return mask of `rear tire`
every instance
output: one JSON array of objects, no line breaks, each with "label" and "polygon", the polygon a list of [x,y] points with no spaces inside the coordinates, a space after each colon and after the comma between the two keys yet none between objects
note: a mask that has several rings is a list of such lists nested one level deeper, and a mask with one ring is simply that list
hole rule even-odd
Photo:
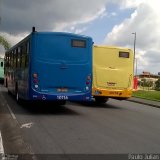
[{"label": "rear tire", "polygon": [[95,100],[97,104],[105,104],[108,100],[108,98],[104,97],[95,97]]},{"label": "rear tire", "polygon": [[16,91],[16,101],[18,104],[22,104],[22,101],[19,97],[18,85],[16,83],[16,89],[15,87]]},{"label": "rear tire", "polygon": [[66,103],[66,101],[64,100],[62,101],[55,102],[57,103],[55,104],[62,106],[60,105],[65,105]]},{"label": "rear tire", "polygon": [[16,93],[16,101],[19,102],[19,94],[17,90]]}]

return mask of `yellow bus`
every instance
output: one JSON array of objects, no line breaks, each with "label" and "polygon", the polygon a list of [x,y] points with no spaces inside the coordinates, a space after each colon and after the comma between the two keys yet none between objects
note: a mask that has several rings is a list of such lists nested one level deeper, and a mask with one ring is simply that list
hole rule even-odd
[{"label": "yellow bus", "polygon": [[103,103],[107,102],[108,98],[112,98],[122,100],[129,98],[132,94],[133,80],[134,68],[134,55],[131,49],[111,46],[94,46],[93,49],[93,78],[92,91],[92,95],[96,102],[99,103]]}]

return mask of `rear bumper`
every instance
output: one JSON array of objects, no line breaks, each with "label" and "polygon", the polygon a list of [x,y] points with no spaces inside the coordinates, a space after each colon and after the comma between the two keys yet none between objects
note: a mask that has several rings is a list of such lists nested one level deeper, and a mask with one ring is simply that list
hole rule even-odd
[{"label": "rear bumper", "polygon": [[91,101],[92,99],[92,97],[91,92],[86,93],[82,94],[69,94],[65,93],[57,94],[52,94],[40,93],[33,90],[32,91],[30,94],[30,100],[31,100],[35,101],[34,100],[38,101],[36,100],[51,101],[62,101],[66,100],[71,101]]},{"label": "rear bumper", "polygon": [[92,88],[92,95],[93,97],[100,96],[111,98],[117,98],[115,97],[120,98],[130,98],[132,95],[132,89],[128,89],[120,90],[116,89],[118,90],[111,90],[96,88]]}]

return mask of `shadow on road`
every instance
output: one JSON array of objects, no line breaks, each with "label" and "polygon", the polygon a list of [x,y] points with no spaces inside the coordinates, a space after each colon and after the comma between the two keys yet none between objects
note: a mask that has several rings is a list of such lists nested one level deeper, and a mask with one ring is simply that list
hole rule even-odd
[{"label": "shadow on road", "polygon": [[56,103],[52,102],[27,102],[27,103],[19,105],[19,107],[22,107],[24,109],[28,112],[32,114],[39,115],[39,114],[41,115],[45,114],[43,115],[79,115],[78,113],[62,105],[57,105]]},{"label": "shadow on road", "polygon": [[30,115],[28,114],[35,115],[79,115],[79,114],[71,109],[67,108],[67,104],[65,105],[58,105],[57,103],[51,102],[30,102],[24,101],[23,103],[19,104],[18,105],[15,99],[15,96],[11,95],[12,94],[8,95],[8,93],[4,91],[1,92],[5,98],[7,102],[7,103],[11,109],[15,114],[19,114]]},{"label": "shadow on road", "polygon": [[92,102],[72,102],[75,103],[82,105],[82,107],[86,107],[95,108],[99,108],[112,109],[123,109],[119,107],[114,106],[116,105],[107,104],[109,103],[99,104],[94,101],[90,101]]}]

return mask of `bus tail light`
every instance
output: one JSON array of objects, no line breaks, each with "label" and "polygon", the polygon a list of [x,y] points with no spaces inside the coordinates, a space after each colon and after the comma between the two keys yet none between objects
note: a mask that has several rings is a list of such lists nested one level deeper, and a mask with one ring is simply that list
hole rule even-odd
[{"label": "bus tail light", "polygon": [[33,79],[34,77],[35,79],[39,77],[38,76],[35,72],[33,75]]},{"label": "bus tail light", "polygon": [[91,81],[89,80],[91,80],[91,76],[89,74],[87,77],[87,80]]},{"label": "bus tail light", "polygon": [[38,84],[38,79],[35,79],[33,80],[34,84]]},{"label": "bus tail light", "polygon": [[37,90],[38,88],[38,74],[36,73],[33,74],[33,80],[34,86]]},{"label": "bus tail light", "polygon": [[88,75],[86,81],[86,90],[89,90],[90,87],[89,87],[91,83],[91,77],[92,76]]},{"label": "bus tail light", "polygon": [[89,85],[90,83],[90,81],[86,81],[86,85]]}]

